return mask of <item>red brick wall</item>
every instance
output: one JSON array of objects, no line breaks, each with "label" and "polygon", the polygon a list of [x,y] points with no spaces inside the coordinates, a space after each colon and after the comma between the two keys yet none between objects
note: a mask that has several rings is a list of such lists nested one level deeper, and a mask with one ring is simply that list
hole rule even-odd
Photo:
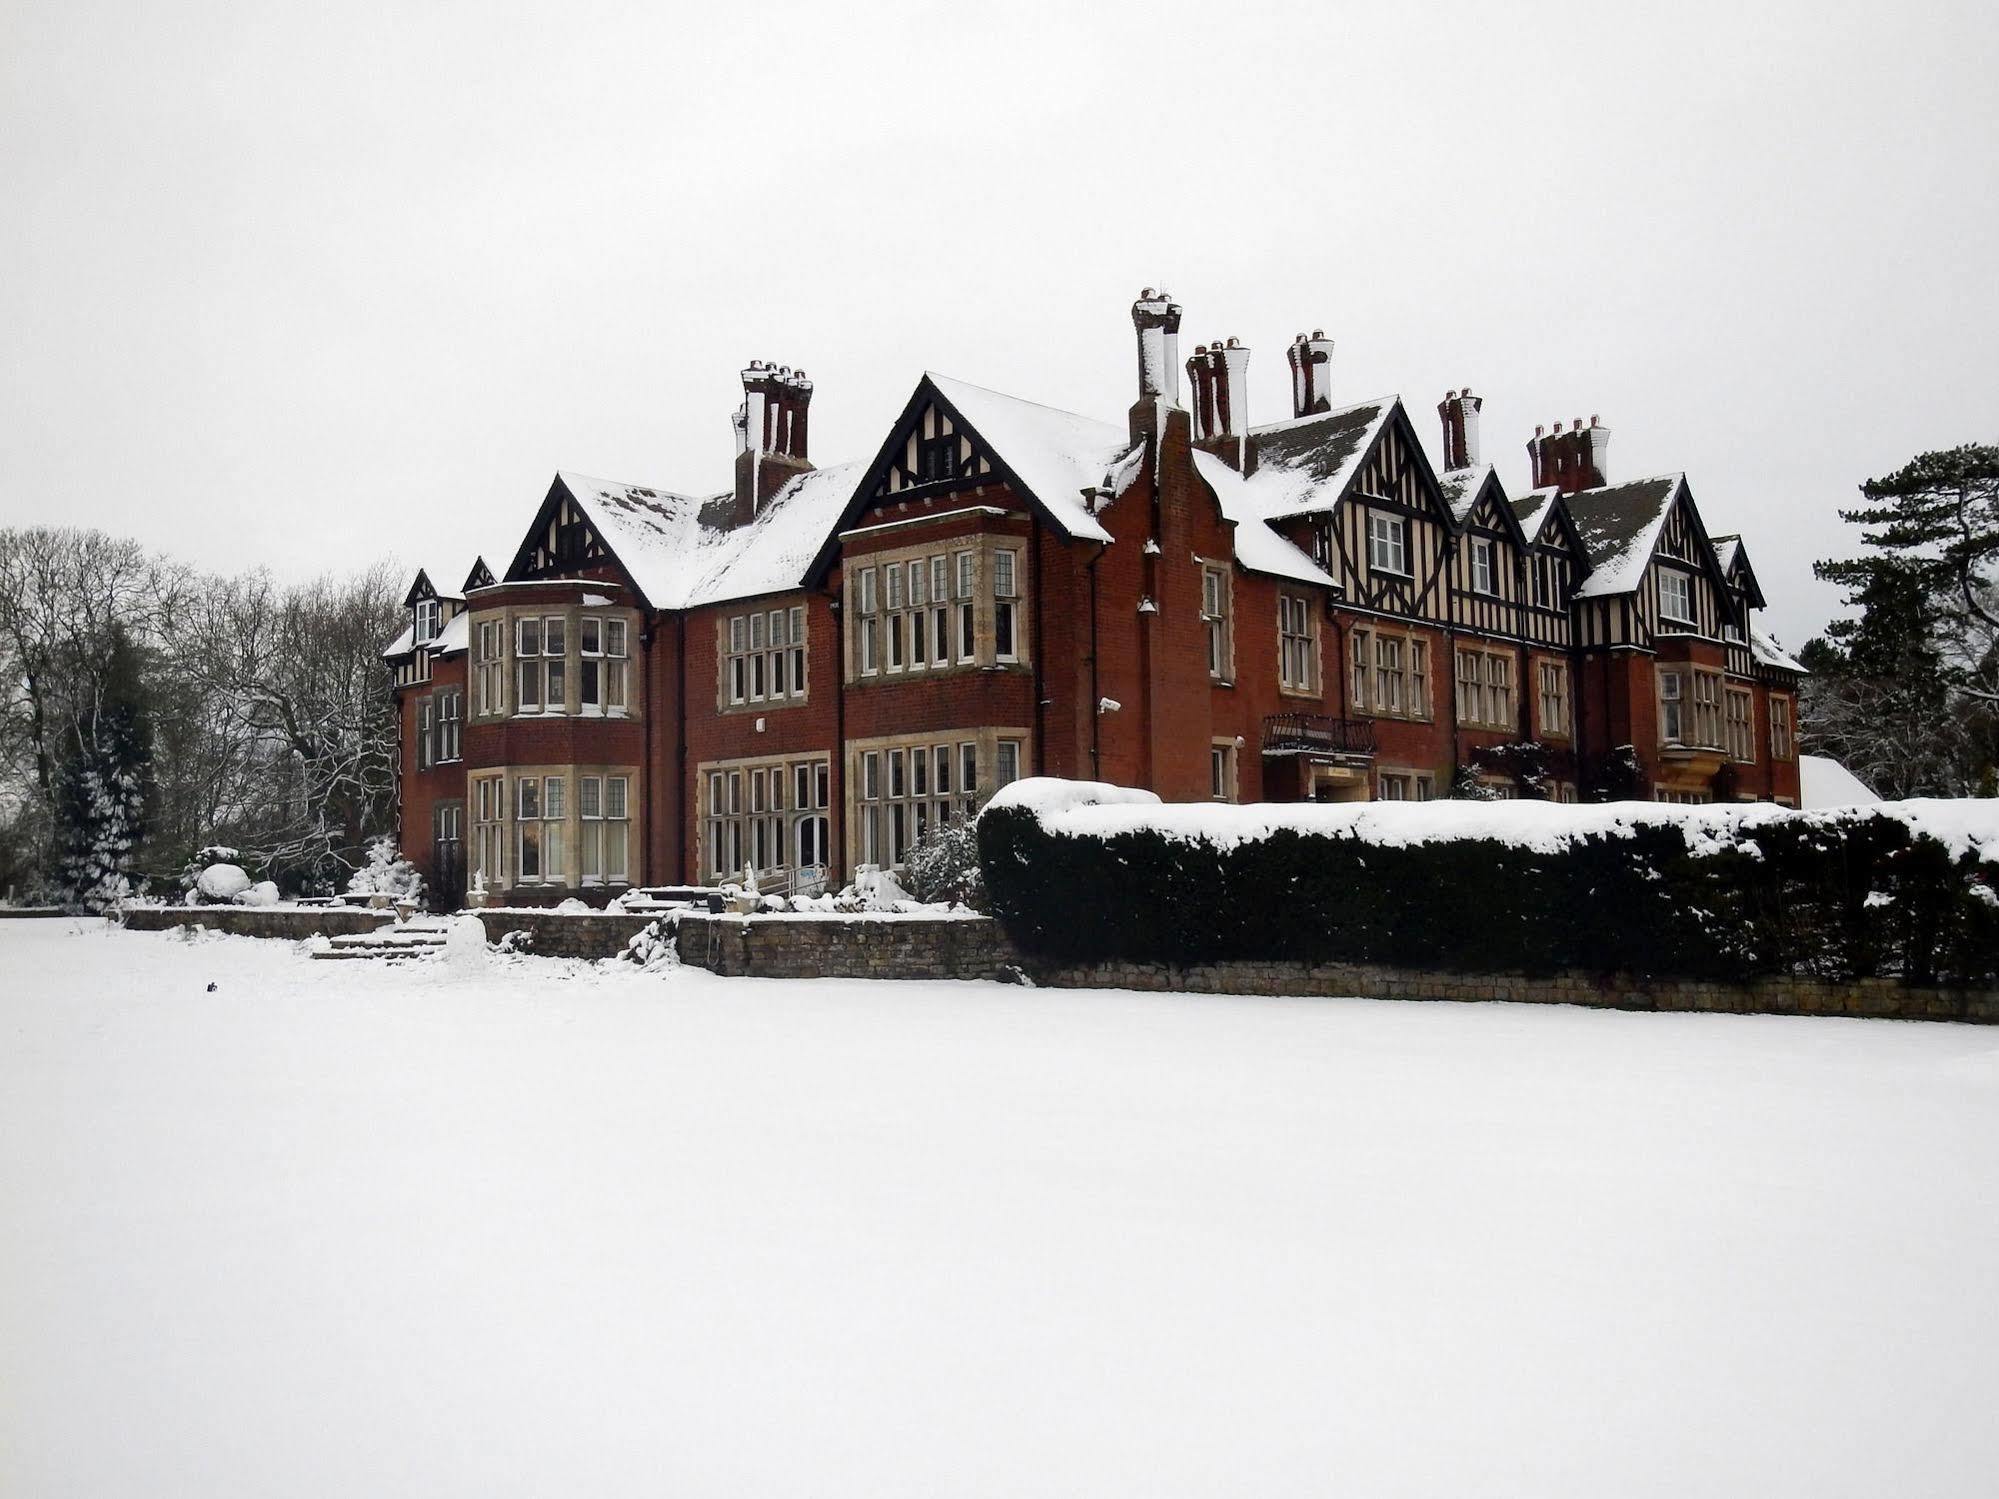
[{"label": "red brick wall", "polygon": [[[701,765],[711,761],[826,753],[833,758],[829,816],[836,855],[840,847],[841,769],[838,756],[841,655],[832,594],[795,592],[698,608],[685,614],[686,757],[680,778],[676,817],[679,841],[675,879],[697,881],[700,840],[697,777]],[[801,604],[807,609],[807,694],[804,700],[787,699],[783,705],[749,704],[717,712],[717,690],[726,654],[719,646],[729,617]]]},{"label": "red brick wall", "polygon": [[[467,768],[464,762],[449,762],[424,770],[418,769],[419,703],[442,688],[465,688],[467,659],[463,653],[431,660],[432,680],[397,690],[400,803],[397,838],[402,853],[423,875],[427,885],[435,884],[433,829],[434,810],[439,801],[464,800]],[[470,725],[465,725],[464,739],[469,753]]]}]

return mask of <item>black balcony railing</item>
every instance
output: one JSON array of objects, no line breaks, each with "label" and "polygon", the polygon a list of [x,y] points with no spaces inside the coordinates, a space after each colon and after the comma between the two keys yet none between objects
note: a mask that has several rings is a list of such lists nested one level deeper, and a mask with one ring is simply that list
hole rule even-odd
[{"label": "black balcony railing", "polygon": [[1375,752],[1375,726],[1371,720],[1294,713],[1273,715],[1264,718],[1262,749],[1264,753],[1294,753],[1351,756],[1372,756]]}]

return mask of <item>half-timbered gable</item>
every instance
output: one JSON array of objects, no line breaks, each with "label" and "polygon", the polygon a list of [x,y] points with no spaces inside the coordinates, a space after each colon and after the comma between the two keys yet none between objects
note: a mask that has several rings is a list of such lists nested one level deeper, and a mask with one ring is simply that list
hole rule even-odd
[{"label": "half-timbered gable", "polygon": [[1651,647],[1661,636],[1688,636],[1720,642],[1727,610],[1725,581],[1683,475],[1672,475],[1580,492],[1569,497],[1570,512],[1590,554],[1593,569],[1578,591],[1583,645]]},{"label": "half-timbered gable", "polygon": [[1436,478],[1398,398],[1392,397],[1252,429],[1256,463],[1247,483],[1249,492],[1270,525],[1295,538],[1295,526],[1308,527],[1311,557],[1339,589],[1347,607],[1443,624],[1449,608],[1444,570],[1453,521]]},{"label": "half-timbered gable", "polygon": [[1726,583],[1724,599],[1724,635],[1727,651],[1727,668],[1730,675],[1745,678],[1755,675],[1755,662],[1749,635],[1752,611],[1765,606],[1765,600],[1740,537],[1732,535],[1713,539],[1716,558]]},{"label": "half-timbered gable", "polygon": [[1522,630],[1527,584],[1523,561],[1526,552],[1525,537],[1494,470],[1487,468],[1453,470],[1440,476],[1440,486],[1457,526],[1449,541],[1447,576],[1450,621],[1455,627],[1491,636],[1519,636]]},{"label": "half-timbered gable", "polygon": [[1565,648],[1573,643],[1576,595],[1589,568],[1587,553],[1563,495],[1552,489],[1535,490],[1511,503],[1524,540],[1523,570],[1525,603],[1522,612],[1522,634],[1531,644]]}]

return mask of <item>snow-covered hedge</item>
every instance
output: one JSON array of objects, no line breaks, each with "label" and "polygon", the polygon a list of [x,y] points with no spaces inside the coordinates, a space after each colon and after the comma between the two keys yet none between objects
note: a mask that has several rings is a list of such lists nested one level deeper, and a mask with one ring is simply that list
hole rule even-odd
[{"label": "snow-covered hedge", "polygon": [[1578,969],[1703,978],[1798,971],[1832,978],[1896,972],[1914,981],[1991,982],[1999,972],[1999,801],[1913,801],[1808,813],[1761,804],[1686,808],[1634,802],[1573,806],[1536,802],[1172,805],[1118,788],[1041,780],[1016,783],[996,794],[979,821],[981,859],[992,908],[1018,942],[1051,958],[1192,961],[1244,958],[1356,961],[1465,971]]}]

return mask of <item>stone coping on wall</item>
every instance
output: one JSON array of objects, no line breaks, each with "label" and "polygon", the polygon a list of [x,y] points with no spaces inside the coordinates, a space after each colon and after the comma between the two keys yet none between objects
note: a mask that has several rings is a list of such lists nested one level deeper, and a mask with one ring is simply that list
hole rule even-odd
[{"label": "stone coping on wall", "polygon": [[163,931],[179,928],[203,928],[234,935],[299,940],[315,935],[335,936],[368,933],[394,923],[394,912],[348,907],[124,906],[115,919],[131,931]]},{"label": "stone coping on wall", "polygon": [[[475,911],[495,945],[516,932],[518,950],[537,955],[590,959],[615,957],[655,922],[674,929],[680,961],[724,975],[772,978],[1023,979],[1047,986],[1247,996],[1510,1002],[1669,1012],[1827,1016],[1999,1023],[1999,991],[1905,986],[1890,977],[1841,981],[1772,976],[1736,983],[1586,974],[1458,974],[1354,964],[1246,960],[1192,965],[1127,962],[1064,965],[1030,958],[1013,945],[995,920],[975,913],[783,913],[715,915],[689,908],[665,914],[488,909]],[[290,939],[371,931],[394,922],[391,913],[363,909],[134,906],[120,916],[133,931],[197,927],[244,935]]]}]

